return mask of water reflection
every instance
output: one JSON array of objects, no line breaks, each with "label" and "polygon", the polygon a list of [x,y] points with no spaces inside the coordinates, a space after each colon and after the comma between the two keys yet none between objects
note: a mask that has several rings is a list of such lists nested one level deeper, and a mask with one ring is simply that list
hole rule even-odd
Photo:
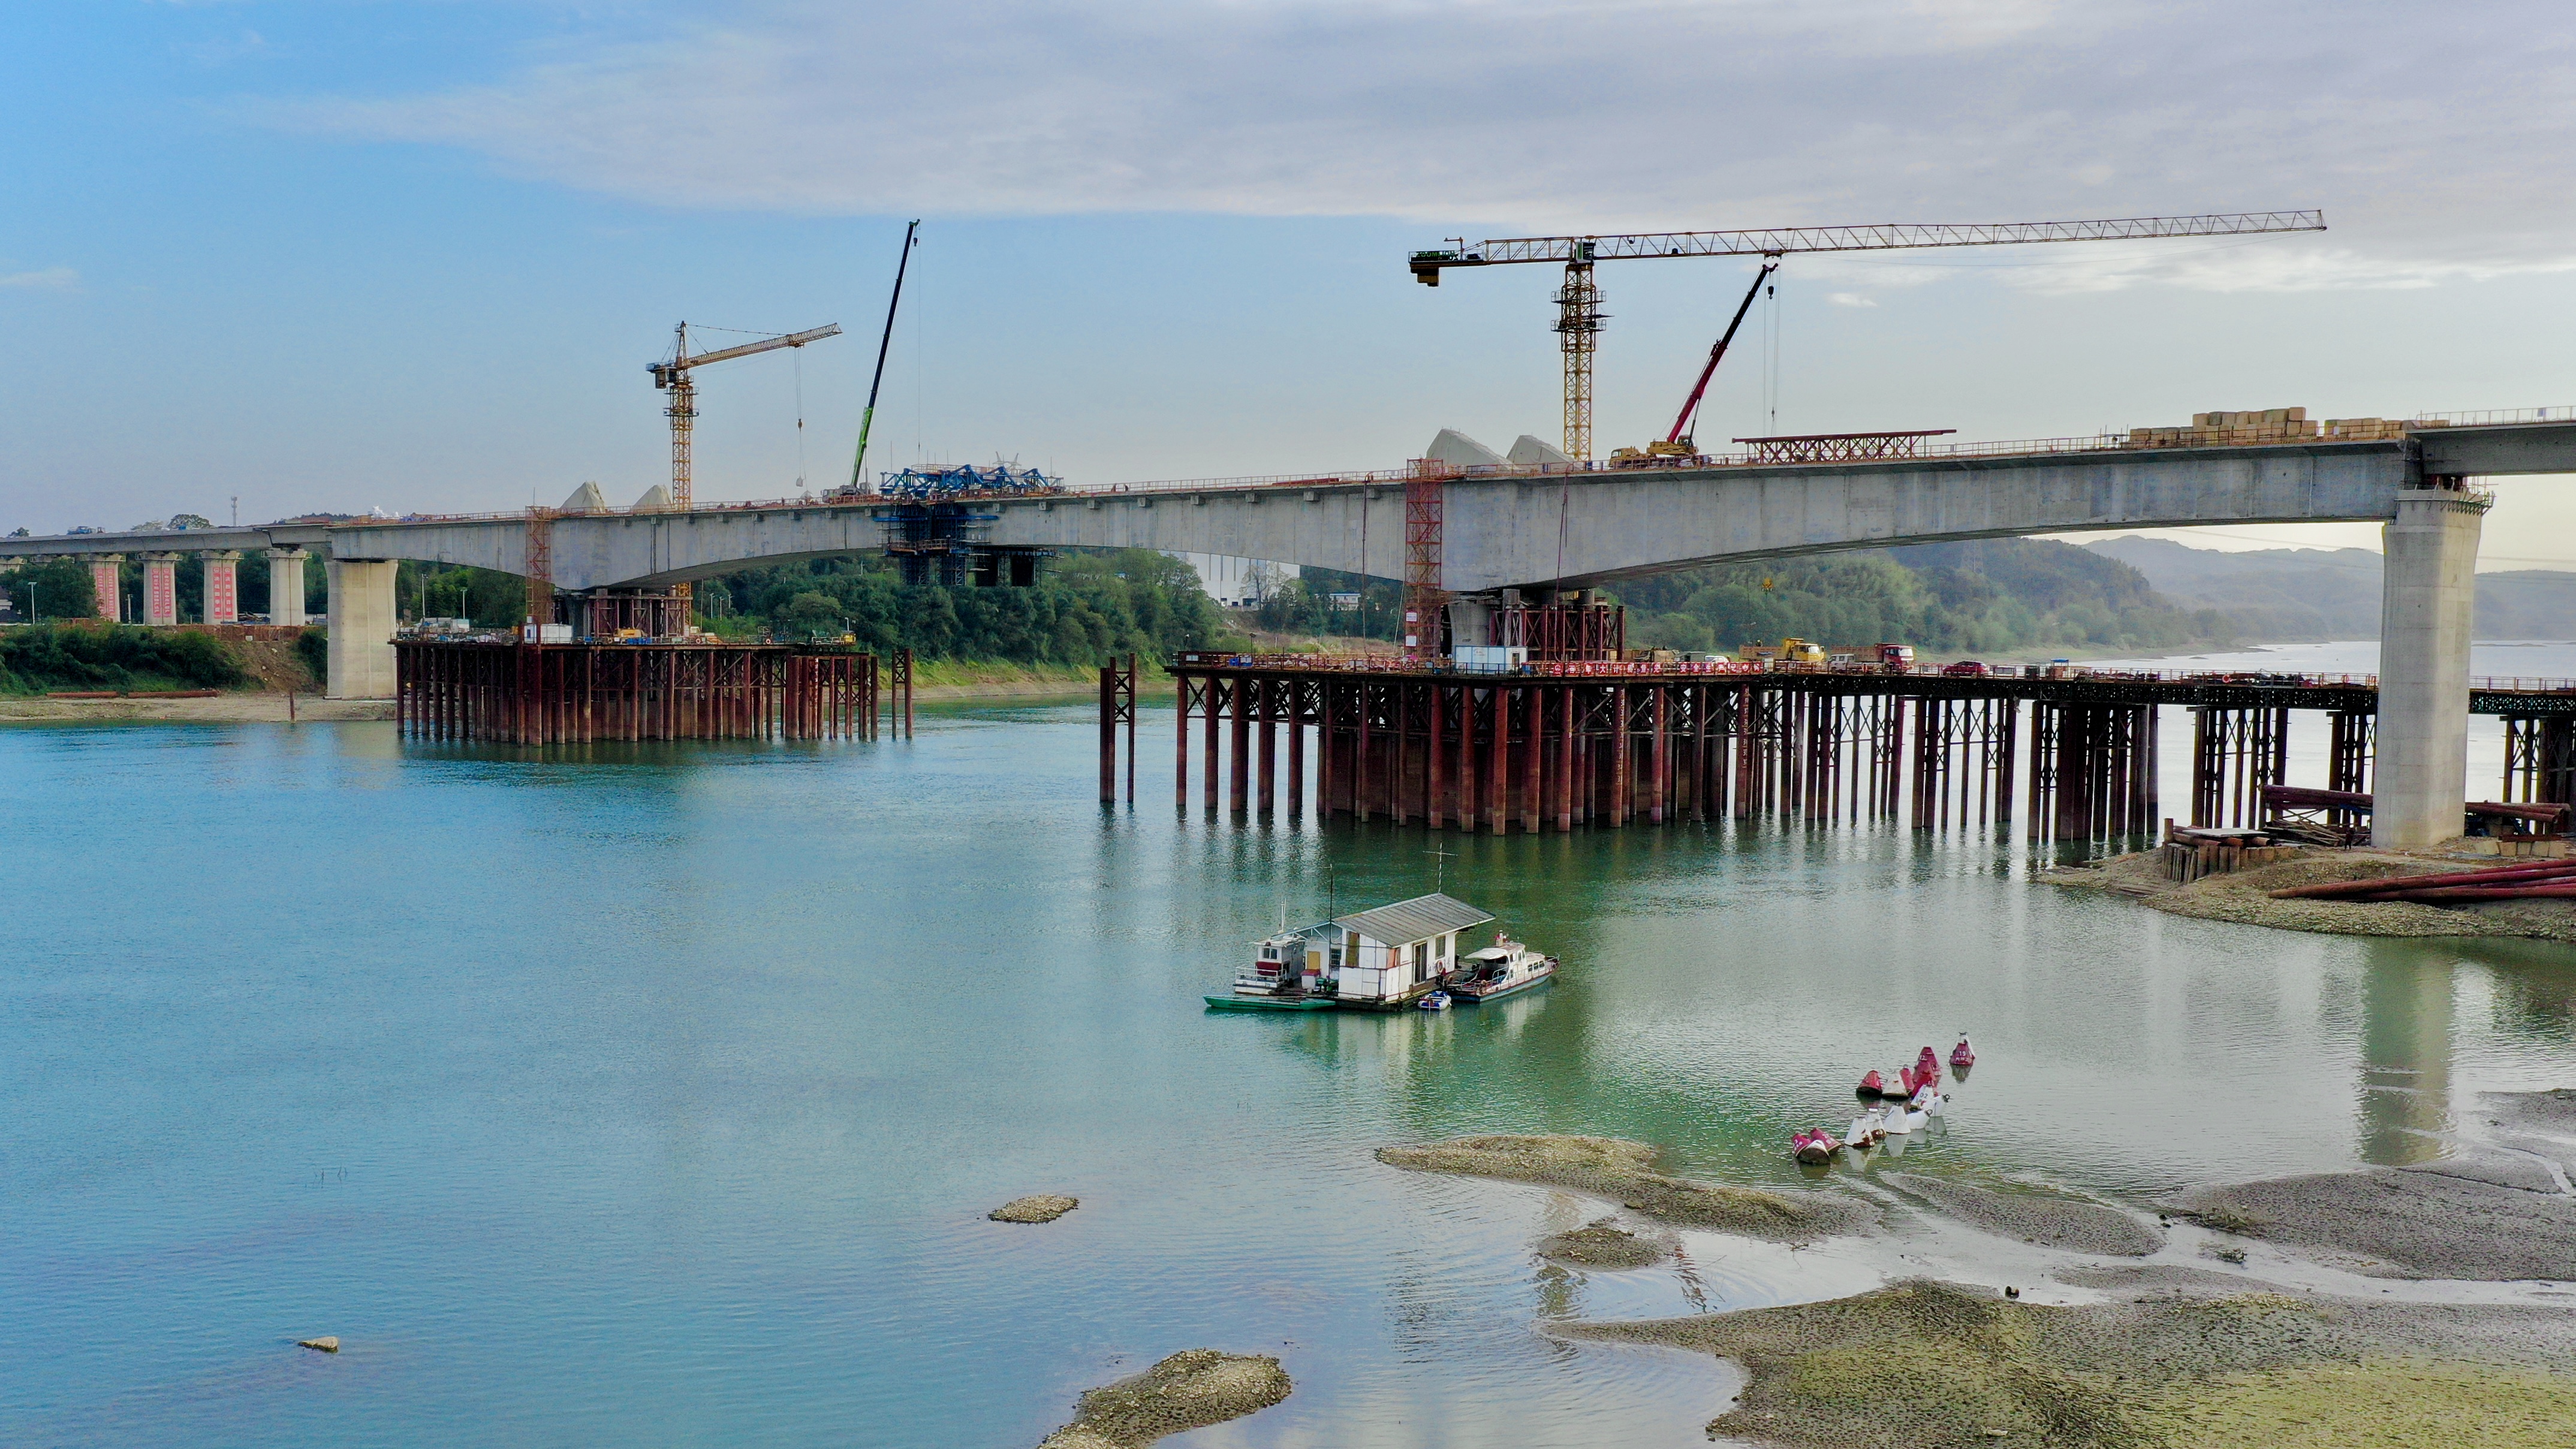
[{"label": "water reflection", "polygon": [[2443,953],[2426,950],[2422,943],[2373,939],[2366,945],[2361,987],[2360,1158],[2369,1163],[2392,1167],[2431,1160],[2444,1154],[2442,1135],[2451,1129],[2451,1063],[2454,1016],[2453,962]]}]

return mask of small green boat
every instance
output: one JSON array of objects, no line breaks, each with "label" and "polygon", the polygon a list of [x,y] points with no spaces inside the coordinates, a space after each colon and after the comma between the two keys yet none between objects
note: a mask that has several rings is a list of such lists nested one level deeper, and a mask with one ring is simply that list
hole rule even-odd
[{"label": "small green boat", "polygon": [[1329,1010],[1336,1004],[1333,998],[1320,995],[1282,996],[1227,995],[1205,995],[1204,1000],[1211,1010],[1253,1012],[1295,1012]]}]

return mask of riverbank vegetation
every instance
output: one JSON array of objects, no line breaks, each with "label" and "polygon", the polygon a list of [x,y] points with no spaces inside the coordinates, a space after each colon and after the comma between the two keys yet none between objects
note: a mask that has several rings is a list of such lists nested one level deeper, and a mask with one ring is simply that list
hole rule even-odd
[{"label": "riverbank vegetation", "polygon": [[1808,557],[1686,571],[1617,585],[1612,592],[1628,607],[1631,644],[1689,650],[1729,650],[1793,635],[1833,646],[1904,642],[1933,654],[1982,654],[2033,650],[2151,651],[2234,642],[2231,621],[2215,609],[2180,610],[2156,594],[2141,573],[2124,563],[2054,539],[2004,539]]},{"label": "riverbank vegetation", "polygon": [[[2049,539],[2003,539],[1832,554],[1697,569],[1610,584],[1603,592],[1627,609],[1627,636],[1631,646],[1726,652],[1794,636],[1833,646],[1867,647],[1882,641],[1907,643],[1935,655],[2043,651],[2144,652],[2233,643],[2237,630],[2220,609],[2181,609],[2157,594],[2137,568],[2087,549]],[[1401,587],[1391,581],[1312,568],[1268,594],[1250,613],[1264,631],[1393,639],[1400,619]]]},{"label": "riverbank vegetation", "polygon": [[204,633],[103,624],[45,624],[0,631],[0,693],[26,695],[58,691],[107,690],[230,689],[254,683],[238,652],[225,641]]},{"label": "riverbank vegetation", "polygon": [[[1073,680],[1100,663],[1132,653],[1151,659],[1186,649],[1233,647],[1243,642],[1225,612],[1204,593],[1188,564],[1148,549],[1069,554],[1048,561],[1034,586],[967,588],[904,584],[886,559],[862,554],[741,570],[696,584],[698,625],[725,638],[801,640],[852,635],[860,647],[885,655],[908,647],[923,665],[918,683],[975,684]],[[527,617],[524,580],[476,568],[405,565],[397,570],[397,604],[402,617],[463,617],[483,627],[512,628]]]},{"label": "riverbank vegetation", "polygon": [[1189,564],[1148,549],[1066,555],[1051,561],[1032,587],[953,588],[905,584],[880,560],[856,556],[738,572],[700,584],[698,610],[703,627],[733,637],[770,634],[785,639],[851,634],[861,646],[882,654],[908,647],[922,661],[983,661],[1077,670],[1132,653],[1155,659],[1182,650],[1235,647],[1243,642],[1225,614],[1202,590]]}]

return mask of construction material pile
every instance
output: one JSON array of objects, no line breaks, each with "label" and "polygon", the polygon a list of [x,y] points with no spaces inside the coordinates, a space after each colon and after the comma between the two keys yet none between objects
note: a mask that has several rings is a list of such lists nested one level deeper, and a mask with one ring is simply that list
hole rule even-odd
[{"label": "construction material pile", "polygon": [[2133,428],[2128,435],[2128,447],[2212,446],[2323,441],[2365,441],[2402,440],[2412,431],[2448,425],[2440,421],[2368,417],[2310,420],[2304,407],[2244,411],[2217,411],[2194,413],[2190,426]]},{"label": "construction material pile", "polygon": [[2261,830],[2197,828],[2167,825],[2167,835],[2156,853],[2156,860],[2165,879],[2186,884],[2214,874],[2226,874],[2298,857],[2299,847],[2273,839],[2278,832],[2268,825]]},{"label": "construction material pile", "polygon": [[2507,867],[2305,885],[2269,892],[2272,899],[2317,899],[2357,902],[2402,902],[2449,907],[2487,901],[2563,898],[2576,900],[2576,860],[2559,860]]}]

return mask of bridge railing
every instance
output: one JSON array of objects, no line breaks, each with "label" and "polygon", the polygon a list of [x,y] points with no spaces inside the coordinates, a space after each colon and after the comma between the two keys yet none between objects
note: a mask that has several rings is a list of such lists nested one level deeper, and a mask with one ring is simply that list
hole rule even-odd
[{"label": "bridge railing", "polygon": [[2576,421],[2576,406],[2556,406],[2525,409],[2436,412],[2415,414],[2409,421],[2420,424],[2459,426],[2477,426]]}]

